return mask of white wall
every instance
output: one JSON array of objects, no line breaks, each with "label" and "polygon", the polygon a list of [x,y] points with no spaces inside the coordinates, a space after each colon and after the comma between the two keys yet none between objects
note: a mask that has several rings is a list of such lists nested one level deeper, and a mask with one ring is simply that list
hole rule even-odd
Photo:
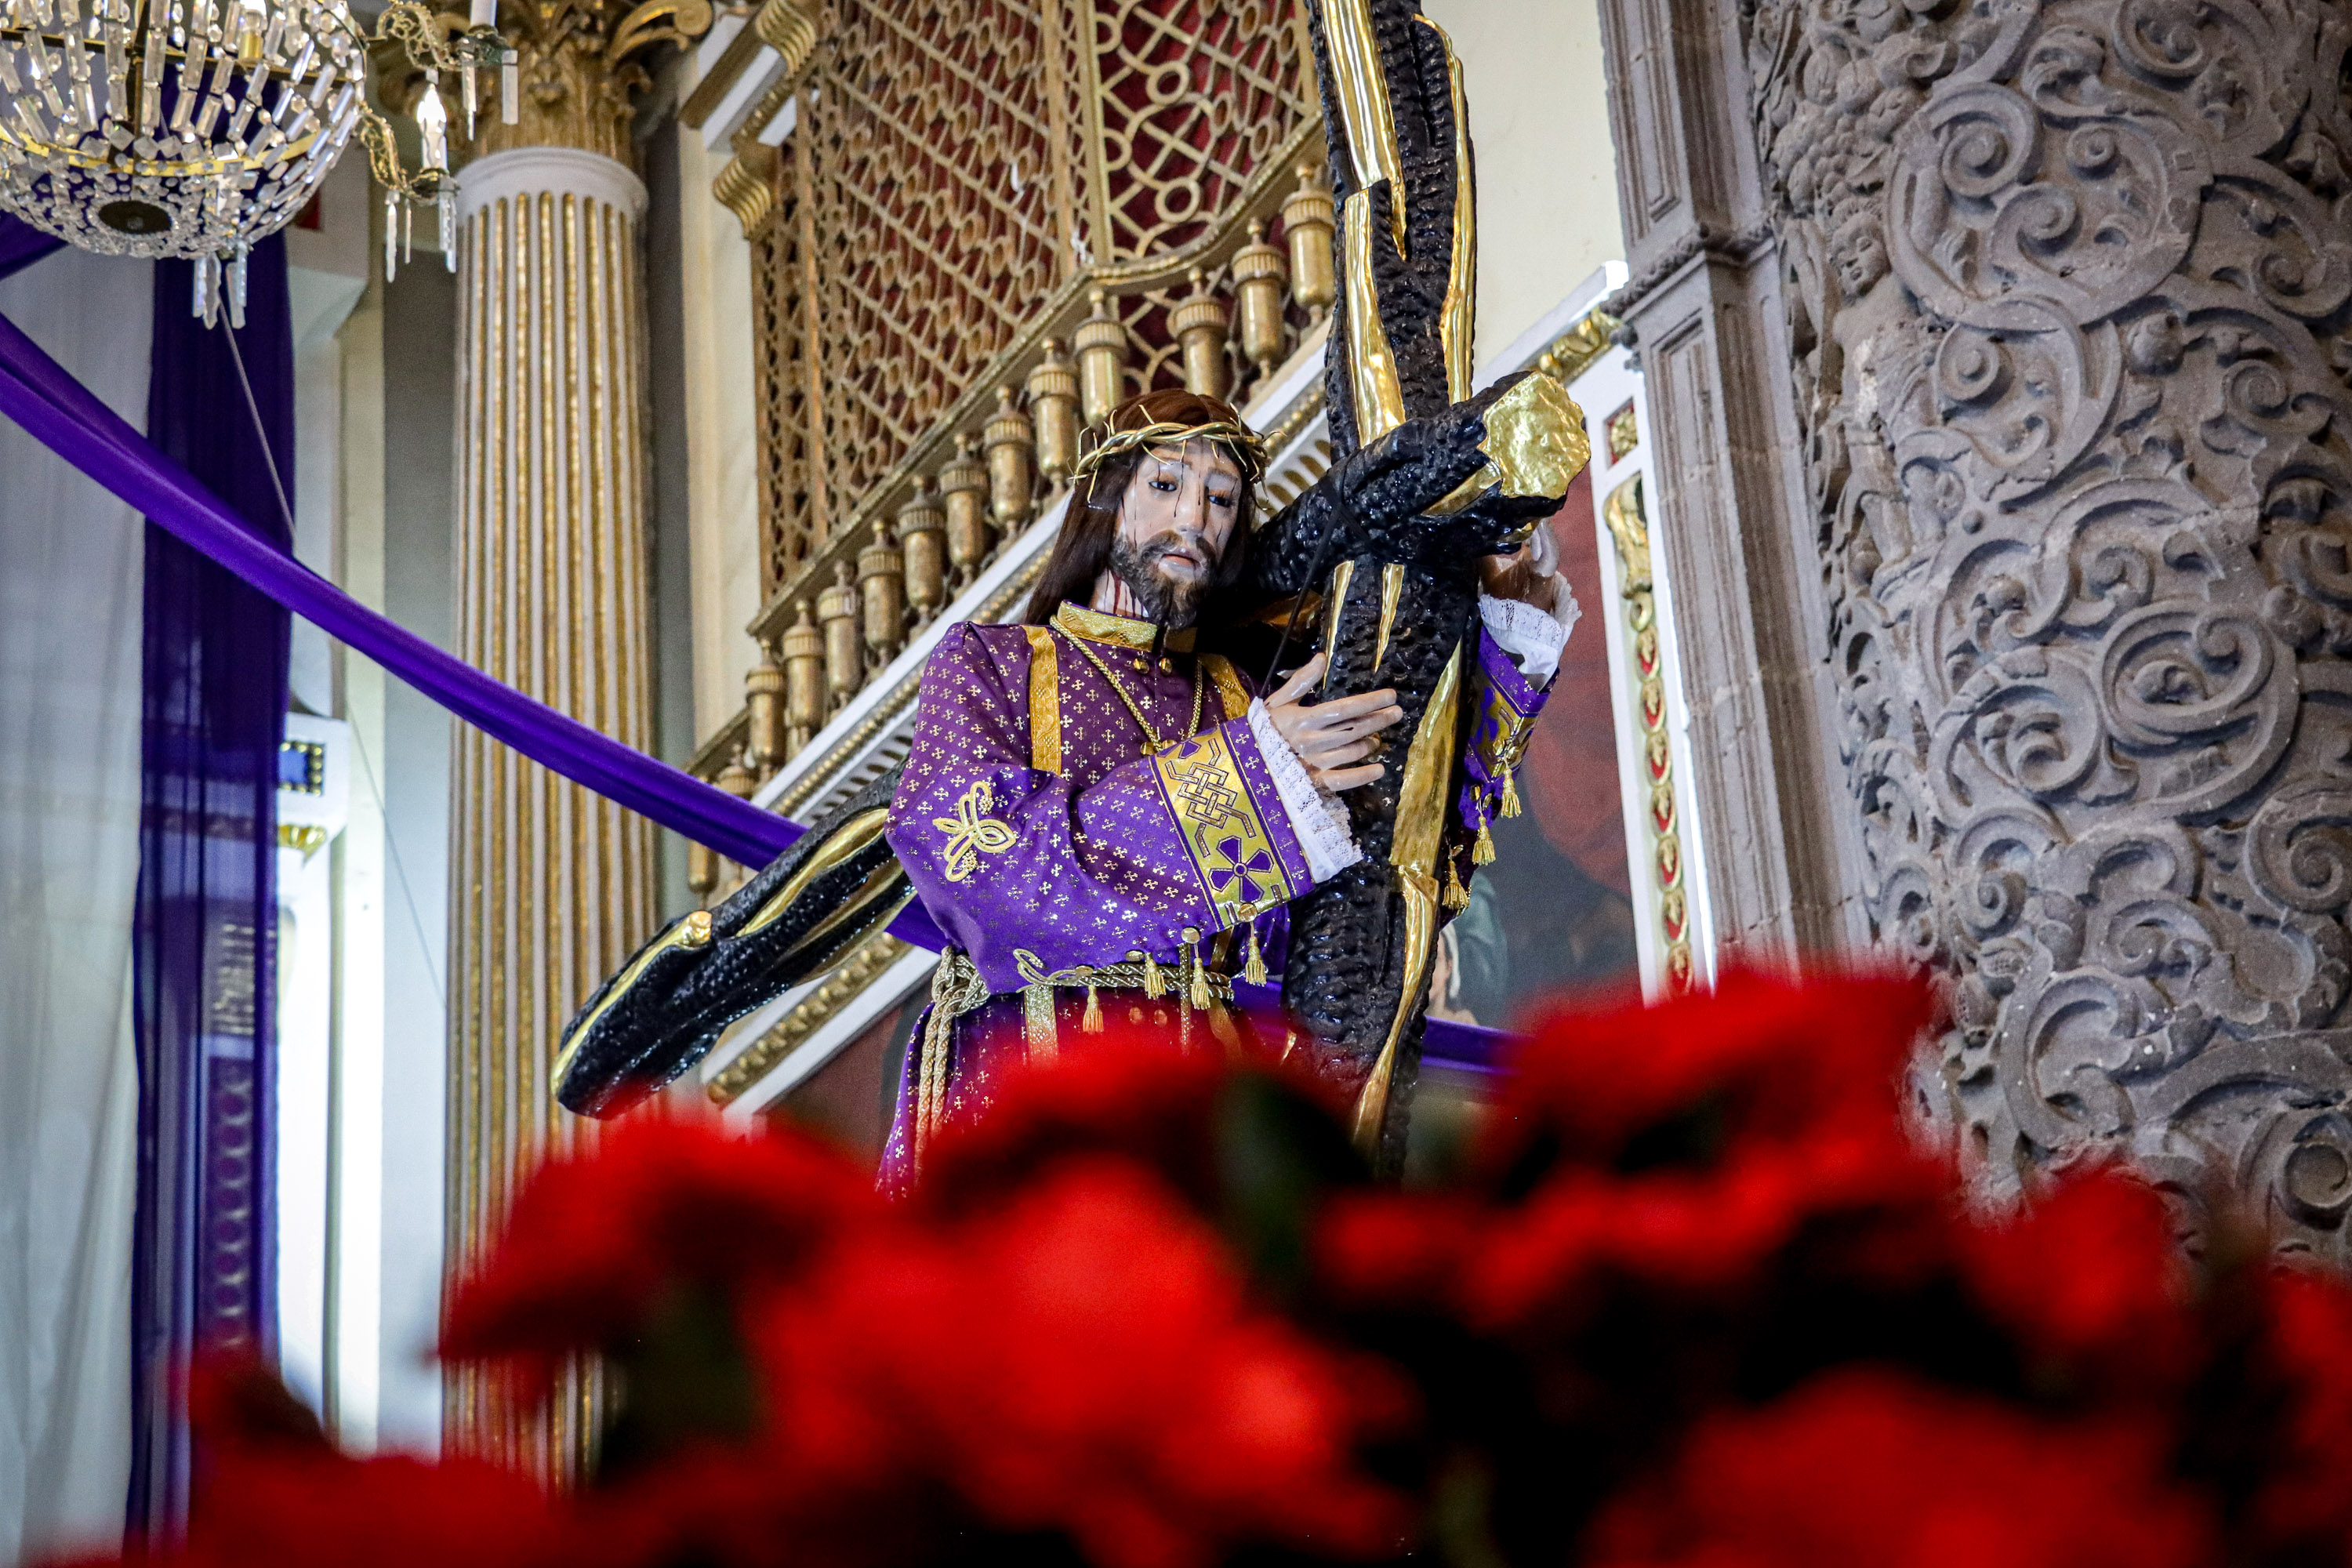
[{"label": "white wall", "polygon": [[[429,1353],[437,1335],[443,1256],[449,749],[454,721],[444,709],[396,679],[383,679],[383,742],[364,758],[381,792],[386,855],[382,1123],[381,1292],[379,1440],[380,1446],[435,1452],[440,1441],[441,1382]],[[379,292],[380,380],[377,571],[385,615],[445,649],[450,646],[453,605],[457,286],[437,258],[421,258]]]},{"label": "white wall", "polygon": [[1484,364],[1606,262],[1622,258],[1623,249],[1597,8],[1592,0],[1424,0],[1424,13],[1446,31],[1462,60],[1477,166],[1479,220],[1476,363]]},{"label": "white wall", "polygon": [[[140,853],[143,535],[140,519],[8,421],[0,420],[0,1563],[73,1549],[110,1551],[123,1526],[131,1442],[130,1281],[137,1085],[131,1020],[131,935]],[[0,284],[0,309],[118,413],[143,426],[152,322],[152,265],[67,249]]]},{"label": "white wall", "polygon": [[[761,606],[752,311],[749,246],[735,216],[711,195],[711,183],[730,156],[726,147],[707,151],[701,134],[683,126],[676,137],[685,337],[695,730],[698,741],[718,729],[743,705],[743,677],[758,660],[758,647],[745,629]],[[690,90],[703,57],[716,60],[716,38],[680,64],[679,96]]]}]

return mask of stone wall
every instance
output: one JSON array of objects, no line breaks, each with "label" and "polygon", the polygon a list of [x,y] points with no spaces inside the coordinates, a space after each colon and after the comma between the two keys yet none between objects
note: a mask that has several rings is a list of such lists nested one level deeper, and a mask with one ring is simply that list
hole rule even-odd
[{"label": "stone wall", "polygon": [[2234,1185],[2286,1223],[2289,1247],[2336,1255],[2352,1192],[2345,910],[2352,879],[2352,519],[2345,430],[2352,268],[2343,66],[2352,19],[2340,5],[2205,0],[2061,0],[2008,5],[1764,0],[1724,23],[1739,43],[1712,79],[1744,128],[1781,337],[1768,403],[1794,422],[1795,536],[1813,571],[1796,602],[1843,787],[1832,825],[1857,847],[1862,935],[1954,977],[1957,1023],[1915,1075],[1921,1109],[1959,1138],[1992,1194],[2013,1192],[2034,1170],[2099,1150],[2126,1150],[2188,1195]]}]

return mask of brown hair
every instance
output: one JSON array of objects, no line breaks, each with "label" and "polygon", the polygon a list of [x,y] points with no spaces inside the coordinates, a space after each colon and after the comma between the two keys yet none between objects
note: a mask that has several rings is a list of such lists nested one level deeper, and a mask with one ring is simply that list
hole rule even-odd
[{"label": "brown hair", "polygon": [[[1021,619],[1027,625],[1045,625],[1063,601],[1087,602],[1111,557],[1125,494],[1146,451],[1141,447],[1108,456],[1090,477],[1078,480],[1071,505]],[[1179,388],[1145,393],[1116,405],[1105,422],[1104,435],[1160,423],[1193,426],[1241,422],[1235,411],[1223,400]],[[1202,598],[1202,619],[1208,619],[1215,604],[1240,580],[1246,563],[1255,507],[1255,487],[1245,472],[1236,497],[1236,523]]]}]

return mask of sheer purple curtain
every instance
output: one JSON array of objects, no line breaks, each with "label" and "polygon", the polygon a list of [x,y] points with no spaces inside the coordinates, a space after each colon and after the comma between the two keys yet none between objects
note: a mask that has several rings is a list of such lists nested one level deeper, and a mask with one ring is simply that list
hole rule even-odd
[{"label": "sheer purple curtain", "polygon": [[[283,607],[151,521],[145,543],[142,858],[134,956],[141,1091],[137,1214],[133,1264],[134,1421],[129,1525],[155,1538],[174,1532],[185,1517],[188,1454],[184,1418],[173,1391],[173,1372],[196,1346],[222,1343],[274,1351],[273,1129],[275,1060],[275,790],[287,698],[289,617]],[[284,247],[274,237],[252,253],[246,328],[236,335],[254,402],[238,376],[226,321],[210,330],[190,315],[191,264],[157,262],[147,437],[223,500],[255,536],[285,552],[291,542],[277,485],[292,486],[293,369]],[[269,438],[267,457],[256,431],[254,406]]]},{"label": "sheer purple curtain", "polygon": [[42,258],[62,247],[64,242],[13,216],[0,214],[0,278],[5,278]]}]

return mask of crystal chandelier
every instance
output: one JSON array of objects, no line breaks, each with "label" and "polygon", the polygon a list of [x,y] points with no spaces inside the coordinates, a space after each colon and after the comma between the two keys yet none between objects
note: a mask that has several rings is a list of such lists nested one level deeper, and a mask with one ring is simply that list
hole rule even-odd
[{"label": "crystal chandelier", "polygon": [[[444,249],[454,268],[454,184],[447,163],[447,111],[438,94],[443,71],[457,74],[469,137],[478,103],[478,69],[501,68],[500,106],[509,121],[515,116],[515,58],[491,25],[496,0],[474,0],[469,27],[453,37],[418,0],[394,0],[372,32],[362,30],[343,0],[0,0],[0,209],[85,249],[106,254],[194,259],[194,310],[211,324],[225,305],[233,325],[242,325],[247,254],[254,244],[289,223],[310,199],[356,130],[387,202],[387,264],[419,205],[437,208]],[[363,100],[369,45],[398,41],[426,79],[414,110],[423,152],[418,171],[404,169],[390,123]]]}]

